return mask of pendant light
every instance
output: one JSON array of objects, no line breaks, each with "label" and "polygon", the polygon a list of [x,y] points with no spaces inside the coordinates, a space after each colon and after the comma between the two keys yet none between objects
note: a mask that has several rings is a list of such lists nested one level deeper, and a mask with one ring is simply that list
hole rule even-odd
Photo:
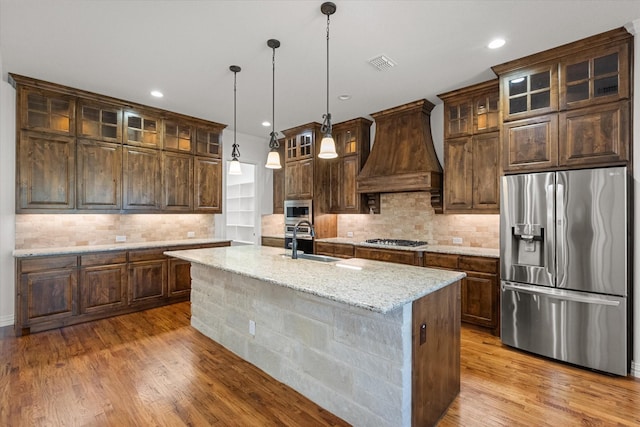
[{"label": "pendant light", "polygon": [[275,49],[280,47],[280,42],[275,39],[269,39],[267,42],[268,47],[272,48],[273,52],[272,59],[272,131],[270,135],[269,147],[270,149],[265,167],[271,169],[280,169],[282,168],[280,160],[280,156],[278,151],[279,145],[277,138],[277,134],[275,130]]},{"label": "pendant light", "polygon": [[242,173],[239,160],[237,159],[240,157],[239,146],[236,140],[236,87],[237,73],[241,71],[241,67],[236,65],[232,65],[228,68],[234,73],[234,139],[232,147],[232,152],[231,154],[232,158],[229,164],[229,175],[241,175]]},{"label": "pendant light", "polygon": [[336,151],[335,142],[332,136],[332,130],[331,115],[329,111],[329,31],[330,17],[336,10],[336,5],[331,2],[326,2],[321,5],[321,12],[327,16],[327,33],[326,37],[327,43],[327,111],[323,116],[323,122],[320,129],[323,135],[320,146],[320,151],[318,155],[319,158],[328,159],[335,158],[338,156]]}]

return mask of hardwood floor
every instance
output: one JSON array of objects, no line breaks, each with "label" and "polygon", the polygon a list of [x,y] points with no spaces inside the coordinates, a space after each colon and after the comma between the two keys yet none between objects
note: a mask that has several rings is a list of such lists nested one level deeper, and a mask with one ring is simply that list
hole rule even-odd
[{"label": "hardwood floor", "polygon": [[[227,351],[189,326],[189,303],[181,303],[170,306],[16,338],[11,328],[0,328],[0,426],[314,426],[346,426],[346,423]],[[439,426],[640,426],[640,380],[607,376],[529,355],[501,345],[499,339],[484,332],[462,327],[461,392],[442,419]]]}]

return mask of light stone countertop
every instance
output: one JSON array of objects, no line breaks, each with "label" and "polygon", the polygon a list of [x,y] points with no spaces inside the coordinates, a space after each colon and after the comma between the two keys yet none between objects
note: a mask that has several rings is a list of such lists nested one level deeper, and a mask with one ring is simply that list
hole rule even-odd
[{"label": "light stone countertop", "polygon": [[387,245],[372,244],[356,240],[352,238],[337,237],[335,238],[330,238],[316,239],[316,242],[322,242],[355,245],[353,246],[373,247],[377,248],[410,251],[416,251],[451,254],[478,256],[494,258],[499,258],[500,254],[498,249],[462,246],[450,245],[430,245],[432,244],[414,247],[391,246]]},{"label": "light stone countertop", "polygon": [[355,258],[331,262],[323,262],[301,259],[294,260],[284,255],[285,251],[279,248],[259,246],[235,246],[226,248],[169,251],[164,254],[199,264],[238,274],[304,292],[335,301],[381,313],[386,313],[418,299],[465,277],[465,273]]},{"label": "light stone countertop", "polygon": [[231,241],[228,239],[217,239],[194,239],[155,241],[132,243],[117,243],[105,245],[92,245],[80,246],[58,247],[27,249],[18,249],[13,251],[14,258],[22,258],[40,256],[76,254],[99,252],[104,252],[139,249],[168,247],[184,245],[193,245],[226,242]]}]

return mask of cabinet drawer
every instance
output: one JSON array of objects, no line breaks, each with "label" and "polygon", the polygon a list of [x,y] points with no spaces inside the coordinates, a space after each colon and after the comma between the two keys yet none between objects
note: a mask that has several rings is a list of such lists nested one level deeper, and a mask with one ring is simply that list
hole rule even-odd
[{"label": "cabinet drawer", "polygon": [[112,252],[83,255],[80,258],[80,266],[88,266],[103,265],[127,263],[126,252],[122,252]]},{"label": "cabinet drawer", "polygon": [[431,267],[451,269],[458,269],[458,255],[448,254],[424,253],[424,267]]},{"label": "cabinet drawer", "polygon": [[261,241],[262,246],[267,246],[271,247],[284,248],[285,244],[285,242],[284,238],[270,237],[268,237],[262,236]]},{"label": "cabinet drawer", "polygon": [[421,265],[419,253],[420,252],[396,250],[376,249],[372,248],[356,247],[355,250],[355,256],[358,258],[362,258],[374,260],[412,265]]},{"label": "cabinet drawer", "polygon": [[25,273],[37,271],[51,270],[65,268],[73,268],[77,267],[77,256],[56,256],[52,257],[43,257],[24,259],[20,261],[20,272]]},{"label": "cabinet drawer", "polygon": [[497,274],[498,270],[498,260],[493,258],[489,258],[470,256],[460,256],[459,261],[458,268],[465,271],[470,271],[486,273]]},{"label": "cabinet drawer", "polygon": [[325,255],[341,257],[346,258],[350,258],[354,256],[354,246],[349,244],[343,244],[320,242],[316,242],[316,253]]},{"label": "cabinet drawer", "polygon": [[353,257],[354,255],[354,247],[353,245],[345,244],[335,244],[334,247],[334,253],[336,256],[343,257]]},{"label": "cabinet drawer", "polygon": [[153,260],[165,259],[167,257],[163,253],[170,249],[166,248],[154,248],[152,249],[129,251],[129,262]]}]

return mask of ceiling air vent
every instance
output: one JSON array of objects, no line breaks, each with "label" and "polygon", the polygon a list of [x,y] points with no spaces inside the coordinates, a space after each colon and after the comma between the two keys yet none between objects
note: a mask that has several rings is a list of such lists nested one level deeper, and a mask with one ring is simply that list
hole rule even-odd
[{"label": "ceiling air vent", "polygon": [[392,68],[397,64],[392,60],[384,55],[380,55],[367,61],[375,68],[380,71],[385,71]]}]

